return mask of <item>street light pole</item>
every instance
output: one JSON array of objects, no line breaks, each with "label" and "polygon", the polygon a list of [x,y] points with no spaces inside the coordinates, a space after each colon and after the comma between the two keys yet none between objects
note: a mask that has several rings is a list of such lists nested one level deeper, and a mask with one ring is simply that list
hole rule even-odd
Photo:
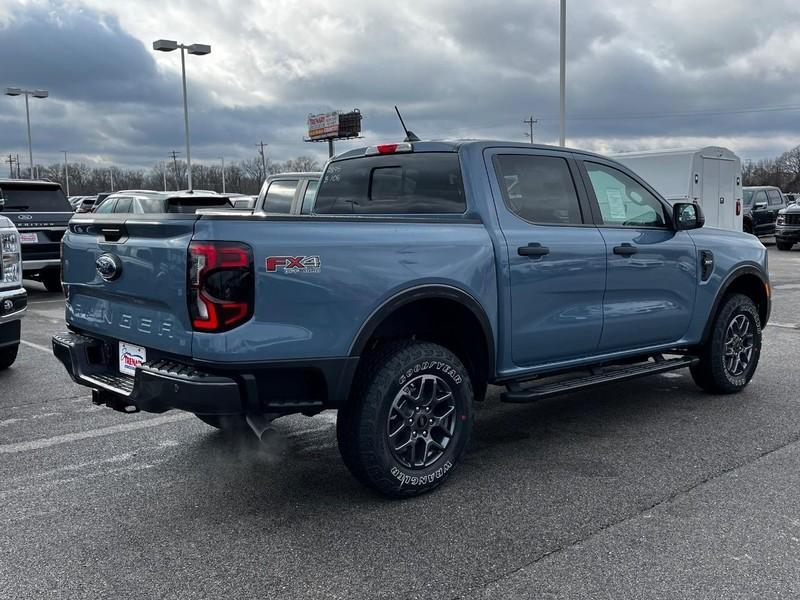
[{"label": "street light pole", "polygon": [[67,151],[63,149],[64,159],[64,172],[65,180],[66,194],[69,198],[70,193],[69,188],[68,165],[67,156]]},{"label": "street light pole", "polygon": [[560,146],[565,146],[565,98],[566,76],[566,0],[560,0]]},{"label": "street light pole", "polygon": [[188,106],[186,82],[185,61],[185,52],[187,49],[189,54],[200,55],[204,55],[209,54],[211,50],[210,45],[202,44],[196,44],[185,45],[172,40],[165,40],[161,39],[153,42],[153,49],[158,51],[169,52],[180,48],[181,54],[182,86],[185,128],[185,137],[187,160],[187,179],[188,189],[192,191],[192,170],[190,148]]},{"label": "street light pole", "polygon": [[224,156],[221,156],[222,168],[222,192],[224,195],[226,191],[225,172],[225,163]]},{"label": "street light pole", "polygon": [[29,96],[32,96],[36,98],[46,98],[50,95],[48,91],[39,89],[33,90],[26,90],[19,88],[7,88],[5,94],[11,96],[15,96],[24,95],[25,101],[29,153],[30,175],[30,179],[34,179],[34,167],[32,151],[32,142],[29,105]]}]

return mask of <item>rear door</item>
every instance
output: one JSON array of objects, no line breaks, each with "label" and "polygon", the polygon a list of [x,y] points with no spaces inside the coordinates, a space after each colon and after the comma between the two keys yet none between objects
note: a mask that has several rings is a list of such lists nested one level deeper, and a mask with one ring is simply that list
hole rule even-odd
[{"label": "rear door", "polygon": [[568,154],[515,148],[494,150],[488,153],[488,163],[497,175],[492,184],[501,229],[507,244],[511,308],[511,351],[514,364],[524,367],[586,356],[596,353],[602,330],[602,307],[606,270],[605,245],[602,237],[591,221],[588,205],[576,186],[579,176]]},{"label": "rear door", "polygon": [[708,225],[712,227],[721,227],[720,222],[725,211],[725,206],[721,204],[720,189],[720,161],[715,159],[703,158],[702,184],[702,208]]},{"label": "rear door", "polygon": [[[64,239],[63,279],[67,299],[66,312],[68,324],[80,331],[170,353],[191,355],[192,328],[189,319],[187,301],[187,254],[196,219],[194,215],[96,215],[86,217],[75,216]],[[96,264],[97,259],[105,254],[120,265],[112,277],[102,277]]]},{"label": "rear door", "polygon": [[681,339],[687,331],[693,313],[697,283],[697,262],[695,245],[687,231],[673,231],[669,205],[633,177],[610,162],[583,160],[582,169],[600,231],[604,239],[608,267],[603,308],[603,329],[599,348],[601,352],[623,351],[670,343]]}]

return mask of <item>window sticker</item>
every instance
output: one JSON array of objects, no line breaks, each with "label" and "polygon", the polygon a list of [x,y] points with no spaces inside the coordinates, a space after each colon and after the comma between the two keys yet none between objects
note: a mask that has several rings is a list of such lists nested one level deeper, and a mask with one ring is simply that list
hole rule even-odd
[{"label": "window sticker", "polygon": [[626,208],[621,190],[617,188],[606,188],[606,197],[609,208],[609,219],[617,221],[626,221]]}]

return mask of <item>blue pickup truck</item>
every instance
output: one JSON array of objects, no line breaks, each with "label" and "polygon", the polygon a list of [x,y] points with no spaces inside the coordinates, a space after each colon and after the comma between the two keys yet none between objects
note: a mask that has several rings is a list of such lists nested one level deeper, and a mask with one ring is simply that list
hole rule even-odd
[{"label": "blue pickup truck", "polygon": [[94,401],[125,412],[185,410],[218,429],[265,431],[270,421],[283,415],[338,409],[337,436],[343,461],[357,479],[387,495],[401,498],[434,489],[450,475],[467,447],[473,424],[473,402],[483,400],[489,384],[505,386],[502,401],[524,404],[563,393],[688,367],[696,383],[707,392],[725,394],[743,390],[756,370],[771,302],[766,249],[754,236],[703,227],[702,211],[693,203],[669,204],[631,171],[610,159],[578,150],[502,142],[464,141],[385,144],[346,152],[329,161],[322,176],[312,214],[75,215],[62,245],[68,331],[53,337],[53,350],[76,382],[92,388]]}]

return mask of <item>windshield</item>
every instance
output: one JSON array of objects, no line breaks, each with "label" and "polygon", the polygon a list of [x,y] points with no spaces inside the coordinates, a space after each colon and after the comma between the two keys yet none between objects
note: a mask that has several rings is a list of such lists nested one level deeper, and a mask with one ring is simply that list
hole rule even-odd
[{"label": "windshield", "polygon": [[54,212],[72,212],[72,208],[60,187],[49,185],[23,184],[24,188],[18,184],[7,184],[2,186],[2,195],[5,200],[4,211]]}]

